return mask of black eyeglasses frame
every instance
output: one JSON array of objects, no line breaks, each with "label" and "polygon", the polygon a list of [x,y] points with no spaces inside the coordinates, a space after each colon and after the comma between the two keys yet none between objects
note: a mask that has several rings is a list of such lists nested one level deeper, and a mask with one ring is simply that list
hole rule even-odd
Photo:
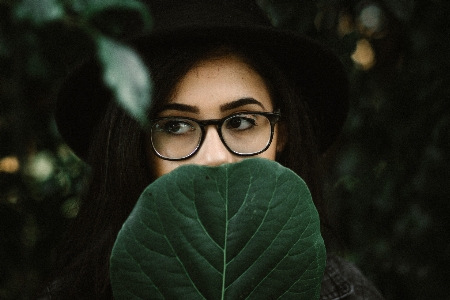
[{"label": "black eyeglasses frame", "polygon": [[[206,126],[215,125],[221,141],[228,151],[236,155],[241,156],[252,156],[257,155],[267,150],[270,146],[272,142],[273,138],[275,124],[279,122],[281,115],[280,111],[281,110],[277,109],[272,112],[263,112],[247,111],[234,113],[223,118],[219,119],[214,119],[200,120],[193,118],[177,116],[163,117],[150,120],[150,135],[151,143],[153,151],[159,158],[170,161],[178,161],[185,160],[191,157],[196,154],[201,147],[205,139],[206,133],[205,128]],[[259,151],[252,153],[240,153],[232,150],[226,143],[223,137],[222,132],[222,126],[226,120],[242,114],[254,114],[261,115],[265,117],[269,120],[271,127],[271,131],[270,138],[265,148]],[[156,150],[153,141],[153,137],[151,132],[155,123],[164,120],[172,119],[176,118],[189,120],[194,122],[198,124],[201,130],[201,135],[200,140],[194,150],[189,154],[183,157],[179,158],[169,158],[162,155]]]}]

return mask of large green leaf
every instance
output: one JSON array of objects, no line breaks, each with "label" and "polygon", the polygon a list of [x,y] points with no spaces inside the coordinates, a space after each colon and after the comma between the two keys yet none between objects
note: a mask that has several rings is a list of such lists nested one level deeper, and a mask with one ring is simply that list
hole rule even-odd
[{"label": "large green leaf", "polygon": [[272,161],[260,159],[246,159],[239,163],[227,164],[217,167],[190,165],[183,166],[160,178],[146,188],[118,235],[111,257],[111,280],[115,299],[314,299],[318,299],[326,255],[323,240],[320,234],[319,218],[308,189],[303,180],[290,170]]}]

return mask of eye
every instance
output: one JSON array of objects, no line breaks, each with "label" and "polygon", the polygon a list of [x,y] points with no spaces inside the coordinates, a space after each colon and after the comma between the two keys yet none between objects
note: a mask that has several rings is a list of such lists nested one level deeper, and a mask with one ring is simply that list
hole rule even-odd
[{"label": "eye", "polygon": [[241,131],[242,130],[247,130],[252,128],[256,125],[257,127],[256,120],[253,116],[249,115],[237,115],[239,116],[234,116],[227,120],[226,124],[226,128],[228,129]]},{"label": "eye", "polygon": [[167,120],[165,121],[160,122],[162,123],[157,124],[157,130],[165,132],[169,134],[178,135],[182,135],[195,130],[195,128],[191,123],[186,120]]}]

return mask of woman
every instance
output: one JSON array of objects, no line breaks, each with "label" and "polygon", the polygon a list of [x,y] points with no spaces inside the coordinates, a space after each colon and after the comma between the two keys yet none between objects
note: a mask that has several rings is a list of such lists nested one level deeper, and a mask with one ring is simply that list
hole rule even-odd
[{"label": "woman", "polygon": [[[46,299],[112,299],[109,277],[109,256],[117,234],[144,188],[157,178],[186,163],[213,165],[236,162],[254,156],[275,160],[297,173],[308,185],[322,220],[322,224],[326,224],[325,211],[321,202],[320,157],[335,139],[345,119],[347,109],[348,83],[341,65],[336,57],[315,43],[294,33],[275,29],[253,1],[153,1],[149,3],[155,22],[153,33],[132,41],[150,68],[154,85],[152,109],[149,113],[153,130],[146,131],[111,100],[111,94],[102,84],[100,67],[94,62],[89,62],[71,76],[63,86],[57,102],[56,118],[59,131],[70,147],[92,167],[91,182],[78,216],[68,234],[66,249],[61,250],[60,272],[47,291]],[[382,299],[375,288],[351,265],[338,257],[329,255],[322,285],[321,299]],[[227,136],[232,130],[245,130],[254,126],[254,118],[259,118],[257,124],[267,124],[259,133],[253,135],[255,143],[248,147],[236,144]],[[193,128],[197,129],[194,140],[184,141],[182,147],[175,147],[160,135],[161,130],[177,134]]]}]

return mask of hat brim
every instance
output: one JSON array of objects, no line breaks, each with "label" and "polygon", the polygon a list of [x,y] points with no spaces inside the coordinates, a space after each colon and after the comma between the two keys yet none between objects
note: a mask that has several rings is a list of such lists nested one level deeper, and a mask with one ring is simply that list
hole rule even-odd
[{"label": "hat brim", "polygon": [[[339,134],[347,116],[349,89],[348,77],[342,64],[335,54],[315,41],[290,31],[264,26],[218,26],[205,28],[199,27],[179,28],[154,32],[131,41],[137,51],[145,55],[157,48],[162,50],[166,47],[182,47],[185,43],[194,41],[203,42],[215,40],[231,43],[238,45],[243,44],[264,49],[278,64],[284,72],[297,86],[301,91],[316,121],[317,126],[316,130],[320,151],[324,152],[329,148]],[[77,155],[83,159],[87,158],[89,146],[93,136],[93,132],[106,110],[106,106],[112,97],[111,92],[103,85],[101,68],[98,62],[92,59],[71,74],[62,87],[58,96],[55,117],[58,129],[62,137]]]}]

